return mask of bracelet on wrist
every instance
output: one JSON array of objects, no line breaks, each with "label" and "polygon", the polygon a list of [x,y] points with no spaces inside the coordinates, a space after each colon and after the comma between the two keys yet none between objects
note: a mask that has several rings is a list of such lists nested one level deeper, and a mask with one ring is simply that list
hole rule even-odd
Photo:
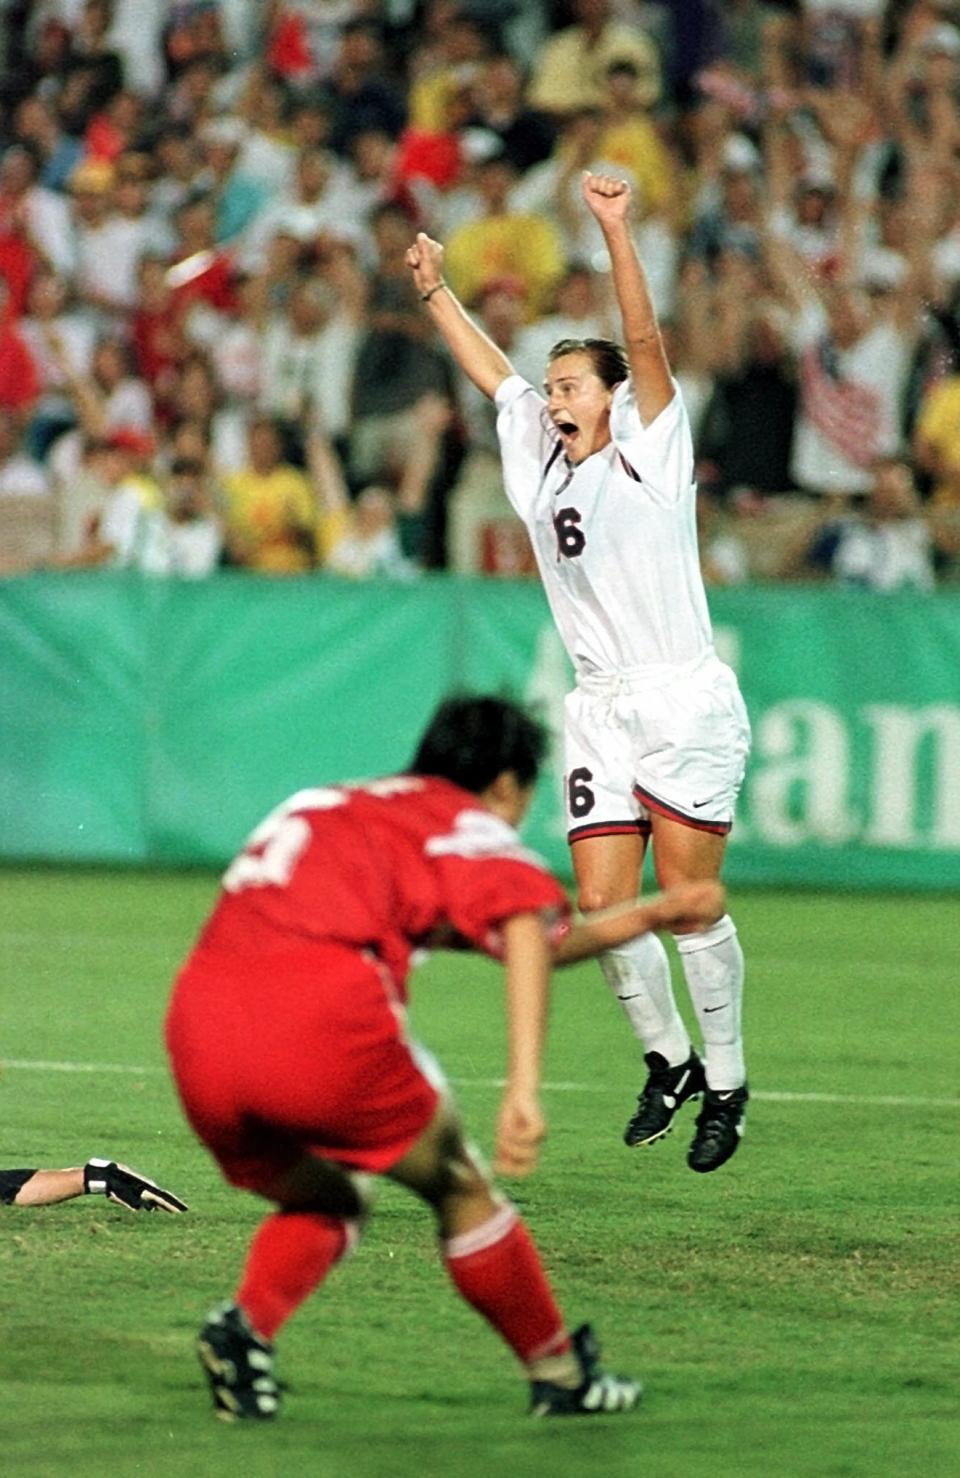
[{"label": "bracelet on wrist", "polygon": [[426,291],[420,294],[420,301],[425,303],[438,291],[447,287],[445,281],[441,279],[438,283],[433,286]]}]

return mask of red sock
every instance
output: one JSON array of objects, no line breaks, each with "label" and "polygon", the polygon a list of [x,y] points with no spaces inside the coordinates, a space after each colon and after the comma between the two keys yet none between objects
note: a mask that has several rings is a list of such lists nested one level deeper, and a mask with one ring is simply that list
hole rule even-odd
[{"label": "red sock", "polygon": [[345,1220],[315,1213],[297,1212],[277,1212],[267,1217],[258,1228],[251,1245],[243,1277],[235,1298],[255,1331],[268,1341],[318,1285],[350,1245],[352,1226]]},{"label": "red sock", "polygon": [[449,1274],[462,1297],[487,1319],[523,1363],[551,1354],[560,1354],[570,1348],[570,1338],[543,1269],[536,1246],[512,1206],[504,1206],[478,1228],[445,1241],[444,1254]]}]

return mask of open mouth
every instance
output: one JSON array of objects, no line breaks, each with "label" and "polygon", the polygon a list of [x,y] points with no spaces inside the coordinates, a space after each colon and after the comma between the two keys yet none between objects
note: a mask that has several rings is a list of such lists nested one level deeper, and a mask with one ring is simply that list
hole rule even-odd
[{"label": "open mouth", "polygon": [[569,444],[579,433],[579,428],[569,420],[563,419],[555,421],[555,425],[558,432],[565,444]]}]

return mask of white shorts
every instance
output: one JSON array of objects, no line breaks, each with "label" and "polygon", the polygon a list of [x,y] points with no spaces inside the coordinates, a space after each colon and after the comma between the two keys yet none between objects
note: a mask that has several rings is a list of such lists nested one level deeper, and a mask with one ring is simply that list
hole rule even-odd
[{"label": "white shorts", "polygon": [[651,812],[697,829],[724,835],[730,830],[750,748],[750,725],[735,674],[713,654],[696,663],[614,676],[581,677],[565,702],[565,801],[569,841],[596,835],[649,832]]}]

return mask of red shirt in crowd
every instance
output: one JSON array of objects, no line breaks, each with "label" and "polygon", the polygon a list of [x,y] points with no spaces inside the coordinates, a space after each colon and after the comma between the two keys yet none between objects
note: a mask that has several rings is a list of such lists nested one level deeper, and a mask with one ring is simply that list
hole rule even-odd
[{"label": "red shirt in crowd", "polygon": [[39,378],[33,358],[26,343],[8,316],[7,321],[0,321],[0,408],[20,412],[28,410],[33,404],[39,393]]}]

